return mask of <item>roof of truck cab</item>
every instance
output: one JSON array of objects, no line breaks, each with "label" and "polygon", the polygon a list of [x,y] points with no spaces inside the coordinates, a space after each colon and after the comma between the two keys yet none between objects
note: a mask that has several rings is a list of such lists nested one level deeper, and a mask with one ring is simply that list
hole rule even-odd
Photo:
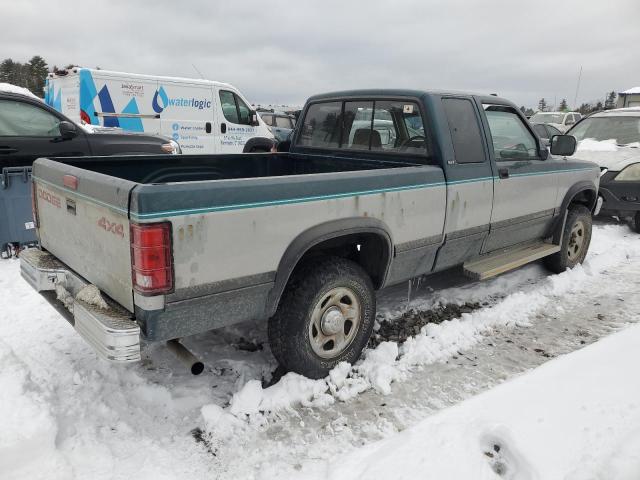
[{"label": "roof of truck cab", "polygon": [[470,92],[451,90],[430,89],[426,90],[408,89],[360,89],[354,90],[337,91],[319,94],[313,96],[308,99],[309,102],[314,101],[336,98],[355,97],[418,97],[435,95],[440,96],[454,95],[461,96],[470,96],[477,97],[485,102],[489,102],[502,103],[512,105],[509,100],[496,96],[474,92]]},{"label": "roof of truck cab", "polygon": [[184,83],[202,85],[210,85],[226,87],[232,87],[230,84],[222,82],[211,80],[190,78],[152,75],[113,71],[92,69],[80,67],[74,67],[68,75],[60,75],[50,74],[50,78],[64,78],[78,73],[83,70],[89,71],[94,75],[110,76],[122,78],[145,80],[155,80],[163,82],[167,82]]}]

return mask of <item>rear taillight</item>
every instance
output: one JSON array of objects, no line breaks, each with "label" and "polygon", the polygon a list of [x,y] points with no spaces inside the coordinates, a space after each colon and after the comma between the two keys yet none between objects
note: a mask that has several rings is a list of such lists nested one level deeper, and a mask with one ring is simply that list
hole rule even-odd
[{"label": "rear taillight", "polygon": [[173,290],[173,275],[171,241],[171,224],[167,222],[147,224],[131,224],[130,233],[133,289],[143,295],[153,295],[167,293]]},{"label": "rear taillight", "polygon": [[34,223],[35,228],[39,228],[39,221],[37,207],[37,186],[34,180],[32,178],[31,191],[31,200],[32,212]]}]

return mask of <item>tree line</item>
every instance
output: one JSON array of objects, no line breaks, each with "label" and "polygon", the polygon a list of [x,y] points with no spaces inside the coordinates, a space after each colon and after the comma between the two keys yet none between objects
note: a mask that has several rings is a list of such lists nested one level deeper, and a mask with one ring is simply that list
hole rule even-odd
[{"label": "tree line", "polygon": [[10,58],[3,60],[0,64],[0,82],[8,83],[29,89],[33,93],[39,97],[43,97],[46,78],[49,71],[46,61],[41,56],[35,55],[26,63],[17,62]]},{"label": "tree line", "polygon": [[[615,91],[611,91],[606,94],[604,102],[601,100],[583,103],[574,110],[584,115],[604,110],[614,109],[616,106],[617,95]],[[551,109],[555,109],[555,106],[549,106],[545,98],[541,98],[538,103],[538,111],[540,112],[551,111]],[[568,106],[567,100],[563,98],[557,110],[560,111],[572,111]],[[535,113],[533,109],[522,106],[521,110],[525,115],[529,116]]]},{"label": "tree line", "polygon": [[[44,97],[44,89],[48,73],[62,71],[56,66],[49,68],[47,63],[43,57],[36,55],[31,58],[28,62],[23,63],[15,61],[10,58],[4,59],[0,64],[0,83],[8,83],[29,89],[35,95],[42,98]],[[68,70],[75,65],[71,64],[63,68]]]}]

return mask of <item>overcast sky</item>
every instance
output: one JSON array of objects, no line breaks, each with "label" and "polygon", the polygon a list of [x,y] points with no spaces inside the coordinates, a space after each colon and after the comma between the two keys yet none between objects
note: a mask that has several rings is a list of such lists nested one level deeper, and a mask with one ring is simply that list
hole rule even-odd
[{"label": "overcast sky", "polygon": [[572,106],[579,70],[584,67],[577,103],[603,98],[608,90],[621,91],[640,84],[640,0],[523,0],[309,1],[249,0],[222,2],[214,0],[84,1],[0,0],[0,57],[23,61],[38,53],[52,66],[70,64],[129,72],[190,77],[198,77],[194,64],[205,78],[233,83],[251,102],[301,104],[311,94],[341,89],[397,87],[455,89],[499,94],[520,105],[533,106],[544,96],[549,106],[565,97]]}]

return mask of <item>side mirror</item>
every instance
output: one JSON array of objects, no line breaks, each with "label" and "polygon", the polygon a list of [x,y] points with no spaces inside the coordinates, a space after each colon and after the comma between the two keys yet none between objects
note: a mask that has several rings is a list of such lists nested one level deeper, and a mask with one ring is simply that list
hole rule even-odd
[{"label": "side mirror", "polygon": [[566,156],[570,156],[574,154],[577,146],[577,142],[575,138],[571,135],[554,135],[550,141],[550,148],[551,154],[555,155]]},{"label": "side mirror", "polygon": [[252,110],[252,111],[249,112],[249,125],[252,126],[258,126],[259,124],[258,116],[257,112]]},{"label": "side mirror", "polygon": [[71,122],[67,121],[61,121],[58,126],[60,133],[60,137],[64,140],[68,140],[73,138],[78,135],[77,126]]}]

